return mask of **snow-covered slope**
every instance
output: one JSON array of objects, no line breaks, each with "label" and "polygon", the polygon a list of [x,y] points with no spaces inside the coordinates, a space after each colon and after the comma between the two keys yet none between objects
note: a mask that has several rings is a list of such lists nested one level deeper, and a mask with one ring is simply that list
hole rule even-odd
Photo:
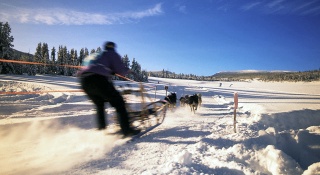
[{"label": "snow-covered slope", "polygon": [[[188,94],[201,93],[203,98],[203,105],[193,114],[188,107],[179,107],[168,111],[166,119],[163,124],[140,139],[134,142],[125,144],[116,136],[106,135],[105,131],[96,131],[94,118],[95,114],[94,107],[82,92],[67,92],[69,90],[80,89],[76,78],[64,77],[37,76],[33,77],[0,75],[0,92],[21,91],[29,92],[33,91],[66,90],[66,92],[45,93],[41,94],[7,95],[0,95],[0,168],[0,174],[152,174],[236,174],[240,175],[275,174],[305,175],[320,174],[320,104],[319,82],[307,83],[267,83],[254,81],[250,82],[208,82],[154,78],[150,78],[151,83],[145,84],[146,89],[151,99],[163,99],[166,93],[164,89],[165,85],[169,86],[169,90],[177,93],[178,97]],[[237,129],[235,134],[233,126],[233,92],[239,92],[239,107],[237,111]],[[108,107],[106,111],[110,117],[113,110]],[[116,82],[117,85],[125,82]]]}]

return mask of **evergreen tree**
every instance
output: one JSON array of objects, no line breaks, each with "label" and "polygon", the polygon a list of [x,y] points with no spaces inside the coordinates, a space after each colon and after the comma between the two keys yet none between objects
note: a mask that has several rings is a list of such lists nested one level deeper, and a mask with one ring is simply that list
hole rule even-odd
[{"label": "evergreen tree", "polygon": [[122,61],[125,65],[125,67],[130,68],[130,61],[128,57],[128,55],[124,55],[124,58],[123,56]]},{"label": "evergreen tree", "polygon": [[49,69],[48,65],[50,64],[49,55],[49,50],[48,45],[47,43],[43,43],[41,50],[42,62],[45,65],[41,66],[43,67],[42,72],[43,74],[47,74],[49,73]]},{"label": "evergreen tree", "polygon": [[[34,58],[34,62],[39,63],[41,63],[42,59],[42,50],[41,52],[42,48],[42,43],[40,43],[42,42],[38,43],[38,45],[36,49],[36,51],[34,55],[35,55]],[[35,70],[32,71],[35,71],[37,73],[41,73],[41,69],[42,69],[41,65],[36,65],[34,66]]]},{"label": "evergreen tree", "polygon": [[89,52],[87,48],[85,48],[84,57],[85,55],[85,57],[89,55]]},{"label": "evergreen tree", "polygon": [[63,75],[66,76],[70,75],[70,70],[69,70],[70,68],[66,65],[69,65],[71,61],[71,58],[66,46],[65,47],[64,45],[63,50],[62,52],[64,61],[63,68]]},{"label": "evergreen tree", "polygon": [[[77,50],[73,49],[71,49],[70,56],[70,60],[71,58],[69,65],[75,66],[78,65],[78,61]],[[77,69],[72,67],[71,69],[70,67],[70,73],[68,74],[73,75],[75,74]]]},{"label": "evergreen tree", "polygon": [[96,53],[98,53],[102,52],[101,46],[100,48],[99,46],[96,50]]},{"label": "evergreen tree", "polygon": [[138,77],[136,78],[142,79],[141,74],[141,68],[140,64],[136,61],[135,62],[135,58],[134,57],[131,65],[131,69]]},{"label": "evergreen tree", "polygon": [[57,72],[57,64],[56,66],[57,63],[55,55],[56,57],[56,50],[54,46],[51,50],[51,60],[52,64],[51,68],[50,72],[51,70],[51,74],[56,74]]},{"label": "evergreen tree", "polygon": [[55,59],[56,54],[56,50],[54,46],[51,50],[51,60],[54,64],[56,61],[56,57]]},{"label": "evergreen tree", "polygon": [[58,75],[62,75],[64,74],[64,70],[62,66],[64,63],[63,50],[62,46],[59,46],[58,50],[57,65],[57,73]]},{"label": "evergreen tree", "polygon": [[[74,59],[75,57],[75,62],[74,66],[76,66],[80,65],[79,62],[78,54],[77,50],[75,50]],[[78,69],[79,68],[74,68],[73,71],[74,69],[73,75],[75,75],[77,73]]]},{"label": "evergreen tree", "polygon": [[[6,23],[0,22],[0,57],[4,59],[12,59],[13,53],[12,47],[14,46],[12,43],[14,40],[13,36],[9,35],[11,34],[11,30],[10,26],[7,21]],[[1,74],[14,73],[14,68],[12,63],[4,63],[0,62],[0,72]]]},{"label": "evergreen tree", "polygon": [[148,72],[144,70],[142,72],[142,76],[141,80],[144,82],[147,82],[148,80]]},{"label": "evergreen tree", "polygon": [[85,57],[85,52],[83,48],[80,50],[80,54],[78,59],[80,60],[78,60],[79,64],[77,65],[82,65],[82,63]]},{"label": "evergreen tree", "polygon": [[36,72],[40,74],[45,74],[49,73],[47,64],[50,64],[49,56],[49,52],[48,45],[47,43],[42,43],[40,42],[37,47],[36,50],[35,55],[35,59],[34,61],[38,63],[43,63],[40,65],[35,66],[37,67],[37,68]]}]

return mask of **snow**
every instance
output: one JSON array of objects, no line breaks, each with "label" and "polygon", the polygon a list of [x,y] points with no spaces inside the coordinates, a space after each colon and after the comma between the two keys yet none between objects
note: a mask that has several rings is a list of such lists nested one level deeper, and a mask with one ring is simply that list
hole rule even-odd
[{"label": "snow", "polygon": [[[21,92],[48,91],[48,93],[13,95],[0,94],[0,174],[140,174],[144,175],[163,174],[212,174],[263,175],[270,174],[311,175],[320,174],[320,82],[262,82],[258,81],[242,82],[207,82],[201,81],[168,79],[149,77],[150,83],[143,83],[151,99],[163,99],[165,95],[164,85],[169,86],[169,91],[177,93],[178,98],[187,94],[201,93],[203,100],[202,106],[193,114],[188,107],[180,107],[178,102],[176,109],[168,110],[164,123],[134,142],[126,143],[115,135],[108,135],[106,131],[95,131],[95,110],[92,104],[82,92],[68,92],[68,90],[80,89],[77,78],[60,76],[26,76],[0,75],[0,92]],[[236,91],[239,96],[239,106],[236,112],[237,117],[236,134],[233,127],[233,114],[234,108],[233,95]],[[107,105],[107,112],[110,117],[114,111]],[[53,90],[61,90],[66,92],[49,92]],[[116,85],[128,83],[116,81]],[[133,102],[136,97],[130,97]],[[107,119],[112,124],[111,117]],[[153,87],[157,86],[157,92]]]}]

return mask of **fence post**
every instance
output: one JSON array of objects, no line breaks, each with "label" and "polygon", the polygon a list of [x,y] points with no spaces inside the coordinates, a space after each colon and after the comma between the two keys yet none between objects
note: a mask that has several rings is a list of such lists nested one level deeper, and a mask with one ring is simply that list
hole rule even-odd
[{"label": "fence post", "polygon": [[165,86],[166,94],[167,97],[168,86]]},{"label": "fence post", "polygon": [[238,94],[236,91],[234,94],[234,131],[236,134],[236,110],[238,107]]},{"label": "fence post", "polygon": [[155,85],[155,97],[154,97],[156,101],[156,97],[157,85]]}]

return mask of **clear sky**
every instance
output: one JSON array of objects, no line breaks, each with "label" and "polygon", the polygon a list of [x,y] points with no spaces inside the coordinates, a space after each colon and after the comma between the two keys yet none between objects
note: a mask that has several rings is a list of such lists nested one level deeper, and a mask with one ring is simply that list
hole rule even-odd
[{"label": "clear sky", "polygon": [[300,71],[320,69],[320,0],[179,0],[60,0],[0,0],[0,22],[8,22],[11,27],[11,34],[14,38],[14,48],[20,51],[34,53],[38,43],[43,42],[48,43],[50,51],[52,47],[67,46],[68,50],[75,49],[79,52],[81,48],[95,49],[102,46],[105,41],[114,41],[118,46],[117,50],[121,56],[127,54],[132,62],[134,57],[141,65],[144,70],[151,71],[163,69],[177,73],[208,75],[223,71],[250,70],[277,70]]}]

